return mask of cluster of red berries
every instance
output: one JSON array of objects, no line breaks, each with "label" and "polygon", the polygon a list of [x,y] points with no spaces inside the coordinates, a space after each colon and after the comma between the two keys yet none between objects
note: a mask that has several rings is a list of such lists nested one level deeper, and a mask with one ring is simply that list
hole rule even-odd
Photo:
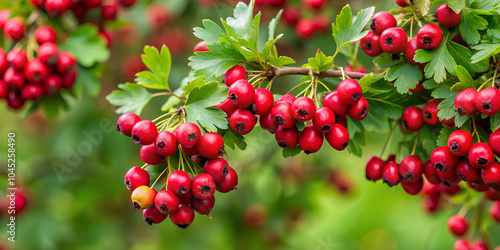
[{"label": "cluster of red berries", "polygon": [[[57,38],[57,34],[50,26],[43,26],[36,29],[34,36],[39,45],[36,57],[29,58],[26,51],[18,49],[12,49],[6,54],[4,50],[0,49],[0,99],[6,99],[9,107],[14,109],[18,109],[22,107],[26,101],[33,100],[38,100],[45,95],[50,96],[58,93],[61,88],[66,89],[71,89],[75,82],[77,75],[77,62],[74,56],[68,52],[60,52],[56,44]],[[13,18],[4,23],[0,19],[0,29],[3,29],[6,36],[14,39],[11,29],[12,25],[8,26],[9,22],[17,19]],[[0,12],[5,13],[8,15],[8,10]]]},{"label": "cluster of red berries", "polygon": [[[168,157],[176,153],[180,147],[184,154],[189,155],[194,163],[203,168],[203,173],[198,174],[191,178],[190,174],[182,170],[176,170],[169,175],[166,184],[169,190],[156,191],[153,187],[156,182],[150,187],[150,177],[147,171],[137,166],[130,169],[125,176],[125,185],[132,193],[131,197],[135,210],[142,209],[145,220],[150,224],[163,222],[169,214],[172,223],[182,228],[187,228],[194,219],[194,211],[208,215],[215,204],[214,191],[225,193],[236,189],[238,182],[238,176],[235,170],[228,165],[227,161],[219,156],[225,154],[223,137],[217,133],[208,132],[202,135],[200,129],[196,124],[187,122],[182,123],[172,132],[165,130],[158,132],[158,128],[152,121],[144,120],[132,113],[127,113],[120,116],[116,127],[118,131],[127,136],[132,137],[137,144],[141,144],[140,157],[146,164],[159,165]],[[181,161],[184,157],[179,157]]]},{"label": "cluster of red berries", "polygon": [[479,111],[483,114],[490,116],[494,115],[500,111],[500,90],[494,87],[488,87],[478,91],[472,88],[468,88],[460,92],[456,97],[454,102],[455,110],[459,115],[464,116],[471,116],[475,114]]}]

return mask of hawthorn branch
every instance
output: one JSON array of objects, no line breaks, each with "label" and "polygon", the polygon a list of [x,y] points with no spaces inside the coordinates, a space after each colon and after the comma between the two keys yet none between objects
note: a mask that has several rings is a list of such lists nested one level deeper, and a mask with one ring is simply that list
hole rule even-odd
[{"label": "hawthorn branch", "polygon": [[[287,75],[309,75],[312,69],[308,68],[300,67],[284,67],[280,68],[274,67],[270,70],[272,71],[270,77],[272,79],[282,76]],[[333,77],[342,77],[342,71],[330,69],[325,71],[319,72],[318,78]],[[369,73],[349,72],[345,72],[344,70],[344,74],[350,78],[355,79],[360,79]],[[379,74],[375,74],[375,77],[380,76],[385,74],[385,72]]]}]

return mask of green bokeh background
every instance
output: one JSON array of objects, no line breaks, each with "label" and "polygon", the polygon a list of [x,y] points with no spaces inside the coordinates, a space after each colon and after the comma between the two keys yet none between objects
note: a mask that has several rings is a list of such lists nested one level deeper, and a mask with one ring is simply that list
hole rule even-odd
[{"label": "green bokeh background", "polygon": [[[145,42],[139,42],[130,46],[119,45],[113,48],[111,60],[104,65],[101,92],[97,98],[83,93],[79,100],[70,100],[71,110],[52,120],[47,120],[41,112],[24,118],[0,105],[0,173],[5,181],[7,145],[7,133],[16,132],[17,183],[23,186],[28,196],[28,205],[16,220],[16,244],[6,242],[6,229],[1,232],[0,246],[16,249],[280,249],[451,249],[455,240],[447,230],[447,219],[460,208],[452,206],[434,215],[427,215],[418,196],[409,196],[398,186],[391,188],[381,183],[368,182],[364,177],[365,162],[373,155],[379,155],[387,134],[368,134],[362,158],[357,158],[346,152],[337,152],[326,144],[319,152],[308,156],[302,155],[289,159],[284,159],[271,134],[256,128],[247,138],[248,147],[246,151],[228,150],[228,161],[238,173],[240,182],[237,191],[226,194],[216,193],[216,204],[211,214],[212,219],[197,214],[194,223],[186,230],[180,229],[170,223],[169,219],[158,225],[149,226],[144,221],[141,213],[134,211],[129,200],[130,193],[123,184],[123,176],[130,167],[142,164],[138,154],[140,147],[114,130],[113,126],[118,116],[105,100],[105,96],[124,80],[119,75],[122,60],[127,54],[140,53]],[[203,18],[217,19],[231,15],[231,8],[226,4],[210,10],[199,8],[196,1],[164,1],[178,16],[173,25],[183,28],[189,36],[193,27],[200,25]],[[333,38],[328,33],[313,40],[301,41],[294,38],[293,30],[281,25],[277,32],[286,34],[281,43],[284,50],[300,62],[320,48],[327,54],[332,54],[335,47]],[[269,215],[265,223],[256,228],[243,223],[243,214],[246,208],[255,203],[265,207]],[[174,55],[170,82],[174,88],[188,72],[187,59],[190,54],[190,50]],[[147,3],[141,2],[124,19],[135,22],[141,31],[141,41],[150,33],[144,15]],[[325,178],[332,169],[341,170],[352,190],[346,195],[340,192]],[[355,12],[369,4],[375,4],[378,10],[396,8],[394,1],[378,2],[349,1]],[[148,104],[141,117],[151,119],[161,114],[159,110],[165,98]],[[346,2],[331,2],[325,13],[333,17]],[[500,246],[500,230],[498,225],[491,228],[492,241]],[[373,67],[370,58],[360,54],[357,60],[369,69]],[[71,158],[73,150],[85,152],[81,159]],[[346,58],[340,55],[336,64],[345,66]],[[2,230],[7,222],[4,212],[0,220]],[[298,78],[288,78],[281,81],[282,86]],[[189,42],[189,49],[198,41],[193,37]],[[394,142],[390,152],[395,152],[397,147]],[[4,193],[5,185],[3,180],[0,193]],[[289,87],[273,90],[281,93]],[[59,163],[67,166],[58,169]],[[74,165],[68,166],[68,158]]]}]

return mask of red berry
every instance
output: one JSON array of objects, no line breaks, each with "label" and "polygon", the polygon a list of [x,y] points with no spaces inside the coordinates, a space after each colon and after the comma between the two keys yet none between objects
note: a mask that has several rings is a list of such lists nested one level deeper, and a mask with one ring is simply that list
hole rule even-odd
[{"label": "red berry", "polygon": [[4,50],[1,47],[0,49],[0,75],[3,75],[5,71],[8,67],[8,63],[6,59],[6,55]]},{"label": "red berry", "polygon": [[301,122],[307,121],[311,120],[314,116],[316,111],[316,107],[313,100],[311,98],[307,97],[301,97],[299,98],[298,98],[292,103],[291,108],[292,114],[295,119]]},{"label": "red berry", "polygon": [[296,126],[295,125],[290,128],[285,128],[279,125],[277,129],[276,128],[275,138],[279,146],[283,148],[291,148],[296,147],[299,141],[299,132]]},{"label": "red berry", "polygon": [[217,134],[219,133],[208,132],[201,136],[200,140],[196,146],[200,154],[201,155],[209,159],[216,158],[220,155],[224,154],[224,141],[221,135]]},{"label": "red berry", "polygon": [[490,206],[489,213],[492,219],[493,219],[498,222],[500,222],[500,201],[496,201],[498,202],[495,202]]},{"label": "red berry", "polygon": [[447,3],[441,5],[437,8],[436,13],[437,19],[440,27],[451,28],[456,27],[460,21],[461,17],[461,13],[456,13],[451,9]]},{"label": "red berry", "polygon": [[232,114],[237,108],[232,100],[228,98],[221,103],[215,106],[216,108],[220,109],[226,113],[227,117],[230,117]]},{"label": "red berry", "polygon": [[135,190],[137,187],[142,186],[149,186],[150,184],[150,180],[149,173],[145,170],[137,166],[135,166],[130,169],[129,169],[125,175],[124,181],[125,183],[126,188],[131,191]]},{"label": "red berry", "polygon": [[494,160],[494,154],[492,150],[489,146],[488,143],[482,142],[475,144],[471,146],[468,153],[468,157],[469,161],[473,167],[480,168],[485,168],[491,164]]},{"label": "red berry", "polygon": [[[23,210],[26,205],[27,201],[26,195],[23,190],[19,188],[15,193],[13,196],[14,200],[12,200],[12,196],[7,199],[6,202],[5,207],[2,207],[5,204],[0,204],[2,208],[2,216],[7,216],[3,213],[6,213],[8,209],[9,211],[9,216],[18,215]],[[15,210],[13,214],[11,214],[11,210]],[[12,203],[10,203],[14,201],[15,205],[14,207]],[[3,199],[2,202],[4,202]]]},{"label": "red berry", "polygon": [[472,166],[467,159],[460,159],[458,163],[456,169],[458,177],[462,180],[468,182],[473,182],[477,181],[481,179],[481,171],[478,169]]},{"label": "red berry", "polygon": [[385,30],[384,30],[380,36],[380,41],[381,49],[385,52],[391,54],[400,54],[406,49],[408,41],[407,35],[405,31],[403,29],[399,28],[389,28]]},{"label": "red berry", "polygon": [[42,26],[36,29],[35,34],[35,38],[39,45],[43,44],[47,42],[54,43],[56,43],[57,39],[57,34],[55,30],[51,27],[47,25],[46,26]]},{"label": "red berry", "polygon": [[117,131],[127,136],[131,137],[132,129],[134,125],[140,121],[141,121],[141,118],[137,115],[133,113],[126,113],[121,115],[118,119],[116,126]]},{"label": "red berry", "polygon": [[251,132],[253,129],[256,123],[256,119],[253,113],[248,110],[242,109],[237,109],[231,116],[229,120],[232,130],[241,135],[245,135]]},{"label": "red berry", "polygon": [[212,196],[206,199],[199,199],[195,197],[192,198],[192,207],[197,213],[206,215],[208,216],[214,206],[215,202],[215,198],[212,194]]},{"label": "red berry", "polygon": [[8,63],[9,67],[12,67],[17,70],[23,70],[26,65],[28,61],[27,55],[25,51],[17,49],[12,49],[6,56],[6,60]]},{"label": "red berry", "polygon": [[496,130],[496,131],[491,134],[490,133],[489,140],[489,144],[492,150],[496,153],[500,153],[500,130]]},{"label": "red berry", "polygon": [[259,121],[259,123],[262,129],[266,130],[272,133],[275,133],[278,127],[278,125],[273,117],[271,112],[269,112],[265,114],[260,116]]},{"label": "red berry", "polygon": [[4,83],[1,79],[0,82],[0,99],[3,99],[7,97],[9,90],[9,89],[6,83]]},{"label": "red berry", "polygon": [[408,3],[404,0],[395,0],[396,4],[403,8],[408,6]]},{"label": "red berry", "polygon": [[302,39],[306,39],[312,36],[315,30],[315,24],[314,20],[310,19],[302,18],[301,20],[300,18],[295,27],[295,33],[297,37]]},{"label": "red berry", "polygon": [[7,86],[11,86],[16,90],[20,90],[24,86],[25,80],[25,79],[22,73],[18,72],[13,68],[8,68],[5,72],[3,76],[3,80],[4,82]]},{"label": "red berry", "polygon": [[466,239],[457,239],[457,240],[454,244],[454,250],[470,250],[469,245]]},{"label": "red berry", "polygon": [[448,148],[449,146],[451,152],[456,155],[459,156],[467,156],[470,148],[473,144],[473,140],[472,136],[469,131],[463,130],[457,130],[453,132],[449,135],[448,142]]},{"label": "red berry", "polygon": [[181,145],[181,148],[184,153],[190,156],[198,155],[199,153],[199,152],[196,147],[188,148],[186,148]]},{"label": "red berry", "polygon": [[417,180],[412,182],[411,182],[404,180],[401,181],[401,184],[403,188],[407,193],[411,195],[415,195],[419,193],[422,189],[423,185],[423,179],[421,178]]},{"label": "red berry", "polygon": [[277,102],[273,107],[271,111],[272,114],[277,124],[280,125],[285,128],[290,128],[294,126],[296,121],[293,115],[292,114],[292,104],[288,102],[282,101],[281,102]]},{"label": "red berry", "polygon": [[73,70],[62,76],[62,82],[61,87],[67,89],[71,89],[74,85],[76,82],[76,80],[78,72],[76,69],[73,69]]},{"label": "red berry", "polygon": [[331,146],[333,148],[339,151],[344,150],[349,144],[349,134],[347,130],[344,126],[337,123],[336,123],[329,132],[325,133],[325,138]]},{"label": "red berry", "polygon": [[357,81],[352,79],[345,79],[338,84],[337,91],[339,100],[345,104],[349,105],[353,105],[361,99],[363,92],[363,91],[361,87]]},{"label": "red berry", "polygon": [[461,180],[455,168],[451,170],[446,172],[440,171],[437,172],[437,174],[440,179],[444,185],[444,186],[449,187],[453,185],[458,184]]},{"label": "red berry", "polygon": [[418,47],[418,43],[416,38],[411,38],[413,39],[408,40],[407,46],[403,52],[403,54],[407,62],[413,65],[418,65],[419,63],[414,60],[414,58],[416,50],[421,49]]},{"label": "red berry", "polygon": [[8,20],[9,14],[9,9],[2,9],[4,10],[0,10],[0,30],[3,30],[6,22]]},{"label": "red berry", "polygon": [[320,132],[322,133],[326,133],[330,131],[335,123],[335,117],[334,113],[330,108],[326,107],[322,107],[318,109],[317,108],[314,118],[312,119],[312,123],[315,129]]},{"label": "red berry", "polygon": [[385,162],[381,159],[375,156],[372,156],[368,162],[367,162],[365,170],[365,175],[367,180],[377,181],[378,180],[382,177],[382,170],[385,165]]},{"label": "red berry", "polygon": [[58,60],[56,66],[57,71],[61,74],[65,74],[76,68],[77,62],[75,58],[71,53],[67,52],[61,52],[58,57]]},{"label": "red berry", "polygon": [[144,209],[151,207],[154,205],[154,200],[157,193],[157,191],[156,190],[144,185],[145,186],[140,186],[135,189],[134,190],[131,195],[131,199],[133,206],[135,210]]},{"label": "red berry", "polygon": [[198,52],[204,52],[209,51],[208,47],[205,41],[201,41],[199,42],[194,46],[193,53]]},{"label": "red berry", "polygon": [[24,22],[21,18],[17,17],[14,17],[6,21],[3,29],[5,37],[12,39],[15,42],[19,41],[24,38],[25,33],[25,29]]},{"label": "red berry", "polygon": [[442,101],[434,99],[433,99],[426,104],[422,110],[422,117],[425,123],[426,123],[432,126],[438,125],[440,122],[438,117],[437,114],[439,110],[437,105]]},{"label": "red berry", "polygon": [[487,250],[489,249],[487,245],[480,239],[477,240],[471,244],[470,249],[473,250]]},{"label": "red berry", "polygon": [[433,150],[431,154],[431,161],[433,166],[439,171],[443,171],[445,172],[453,170],[456,167],[458,160],[457,156],[452,153],[447,146],[442,146]]},{"label": "red berry", "polygon": [[41,44],[38,50],[38,56],[42,62],[49,65],[53,65],[57,63],[58,57],[58,52],[59,54],[58,48],[56,44],[49,42],[48,42]]},{"label": "red berry", "polygon": [[314,129],[313,125],[306,125],[304,129],[300,132],[299,139],[299,145],[301,149],[302,150],[307,154],[309,154],[317,152],[321,147],[323,143],[323,134],[315,129]]},{"label": "red berry", "polygon": [[144,120],[137,122],[133,127],[131,132],[133,140],[137,144],[148,145],[153,143],[158,133],[156,125],[151,121],[149,120]]},{"label": "red berry", "polygon": [[467,43],[463,40],[461,35],[459,31],[451,40],[452,41],[459,44],[463,46],[468,46]]},{"label": "red berry", "polygon": [[107,21],[116,19],[116,15],[118,11],[118,6],[117,2],[114,1],[110,1],[102,4],[102,11],[101,13],[103,20],[107,20]]},{"label": "red berry", "polygon": [[224,178],[221,182],[217,182],[216,185],[216,190],[222,193],[226,193],[233,190],[236,190],[238,182],[238,176],[236,172],[233,168],[229,167],[228,168],[228,172],[224,177]]},{"label": "red berry", "polygon": [[180,170],[176,170],[169,175],[167,183],[168,189],[178,195],[183,195],[191,190],[191,178],[187,172]]},{"label": "red berry", "polygon": [[246,70],[243,66],[239,65],[235,65],[237,66],[234,66],[225,72],[223,76],[223,84],[229,87],[234,83],[239,80],[247,80],[248,74]]},{"label": "red berry", "polygon": [[460,92],[456,97],[454,103],[455,107],[455,111],[459,113],[459,115],[463,116],[466,115],[474,115],[478,110],[475,101],[478,93],[477,90],[476,90],[472,88],[468,88]]},{"label": "red berry", "polygon": [[441,182],[437,173],[437,171],[436,169],[430,160],[429,160],[425,162],[424,167],[424,173],[425,177],[430,183],[435,184],[440,184]]},{"label": "red berry", "polygon": [[424,91],[425,89],[421,83],[418,83],[415,88],[411,89],[410,88],[410,92],[415,93],[420,93]]},{"label": "red berry", "polygon": [[31,99],[37,100],[41,98],[43,95],[43,88],[39,85],[33,84],[29,84],[25,86],[24,86],[21,91],[21,96],[23,100],[27,101]]},{"label": "red berry", "polygon": [[441,123],[446,126],[451,128],[455,128],[454,117],[452,117],[452,118],[444,120],[440,120]]},{"label": "red berry", "polygon": [[500,163],[499,163],[495,161],[490,164],[490,165],[486,167],[481,170],[481,175],[482,179],[488,187],[489,186],[496,186],[500,185]]},{"label": "red berry", "polygon": [[53,17],[58,17],[65,13],[71,6],[72,5],[72,1],[68,0],[45,0],[45,2],[44,6],[46,11]]},{"label": "red berry", "polygon": [[364,73],[368,73],[367,69],[364,66],[360,65],[356,67],[354,66],[349,65],[345,67],[345,72],[353,72]]},{"label": "red berry", "polygon": [[335,116],[345,116],[347,115],[347,111],[348,105],[345,103],[341,101],[338,91],[336,90],[337,91],[333,91],[330,93],[326,94],[324,98],[323,99],[323,106],[330,108],[330,109],[334,112]]},{"label": "red berry", "polygon": [[379,12],[373,16],[372,21],[370,27],[374,33],[379,34],[380,34],[387,29],[392,27],[396,27],[397,26],[397,22],[394,16],[388,12],[382,11],[380,12]]},{"label": "red berry", "polygon": [[259,88],[255,90],[255,99],[253,105],[253,106],[255,113],[259,115],[263,115],[267,113],[271,110],[274,103],[274,98],[272,92],[264,88]]},{"label": "red berry", "polygon": [[421,179],[423,172],[424,168],[422,160],[417,156],[413,155],[409,155],[403,159],[400,164],[400,168],[399,169],[401,177],[405,180],[409,182],[413,182],[418,180]]},{"label": "red berry", "polygon": [[136,0],[121,0],[119,1],[122,6],[126,7],[130,7],[135,4]]},{"label": "red berry", "polygon": [[82,0],[81,2],[89,9],[99,7],[101,5],[102,1],[103,0]]},{"label": "red berry", "polygon": [[277,99],[276,103],[283,101],[285,102],[289,102],[291,104],[296,100],[295,96],[294,96],[290,94],[286,94]]},{"label": "red berry", "polygon": [[486,198],[491,201],[500,201],[500,191],[495,190],[495,188],[493,187],[489,187],[487,191],[484,194],[485,198]]},{"label": "red berry", "polygon": [[229,88],[228,93],[229,99],[230,99],[234,102],[236,106],[240,108],[244,108],[250,105],[254,102],[255,98],[255,90],[251,84],[247,81],[243,79],[242,79],[233,83]]},{"label": "red berry", "polygon": [[170,190],[162,190],[156,194],[154,201],[155,207],[163,214],[170,214],[176,212],[180,204],[180,201],[176,194]]},{"label": "red berry", "polygon": [[170,215],[171,222],[176,225],[180,228],[186,229],[193,221],[195,215],[193,209],[189,206],[184,204],[180,204],[176,212],[171,214]]},{"label": "red berry", "polygon": [[165,156],[170,156],[177,152],[178,147],[178,143],[176,138],[174,134],[170,132],[166,131],[162,131],[156,136],[154,144],[156,152],[160,155]]},{"label": "red berry", "polygon": [[477,107],[477,109],[482,113],[491,116],[499,112],[500,110],[500,90],[494,87],[488,87],[479,91],[476,95],[475,103]]},{"label": "red berry", "polygon": [[46,79],[46,78],[49,74],[49,71],[47,67],[40,59],[36,58],[31,58],[28,62],[24,70],[24,75],[27,80],[34,83],[39,83]]},{"label": "red berry", "polygon": [[465,234],[467,230],[468,226],[468,222],[467,219],[460,215],[453,215],[448,221],[448,226],[450,230],[453,234],[457,236],[461,236]]},{"label": "red berry", "polygon": [[176,194],[176,197],[177,195],[180,201],[180,204],[184,204],[189,206],[193,205],[191,203],[193,196],[192,197],[192,192],[188,192],[183,195],[180,195]]},{"label": "red berry", "polygon": [[19,109],[24,105],[24,101],[19,94],[17,94],[15,90],[11,90],[8,94],[6,98],[8,107],[9,107],[16,110]]},{"label": "red berry", "polygon": [[150,225],[154,224],[158,224],[164,221],[168,216],[169,215],[163,214],[154,206],[151,207],[143,210],[143,212],[144,220]]},{"label": "red berry", "polygon": [[363,97],[361,97],[361,99],[354,104],[353,105],[349,105],[347,109],[347,113],[351,119],[358,121],[360,121],[364,119],[368,114],[369,110],[369,104],[367,100]]},{"label": "red berry", "polygon": [[324,4],[325,0],[306,0],[305,2],[311,6],[312,7],[316,9],[322,8],[320,7]]},{"label": "red berry", "polygon": [[226,160],[222,158],[218,157],[216,158],[207,160],[203,168],[203,172],[208,174],[213,178],[216,183],[221,182],[223,181],[225,176],[227,175],[229,170],[228,171],[229,166]]},{"label": "red berry", "polygon": [[382,178],[383,182],[387,184],[390,187],[397,185],[400,181],[399,168],[398,164],[392,161],[390,161],[383,167],[382,172]]},{"label": "red berry", "polygon": [[192,181],[191,187],[193,196],[199,199],[207,199],[214,195],[215,189],[215,182],[212,176],[206,173],[202,173],[195,176]]},{"label": "red berry", "polygon": [[473,189],[479,192],[484,192],[488,190],[489,188],[484,182],[482,179],[477,180],[479,181],[469,182],[468,181],[468,185]]},{"label": "red berry", "polygon": [[152,144],[142,146],[140,152],[140,156],[143,162],[144,162],[151,165],[158,165],[162,163],[165,159],[165,157],[160,155],[156,152],[154,143],[150,143]]},{"label": "red berry", "polygon": [[380,35],[372,31],[371,30],[368,34],[363,37],[360,41],[360,45],[365,54],[371,57],[375,57],[378,56],[383,53],[380,43]]},{"label": "red berry", "polygon": [[282,15],[283,19],[288,25],[295,26],[297,23],[299,19],[300,15],[300,11],[296,8],[295,8],[288,7],[284,9]]},{"label": "red berry", "polygon": [[180,124],[175,131],[175,134],[178,142],[182,147],[186,148],[190,148],[195,147],[200,140],[201,136],[201,130],[196,124],[188,122],[184,123]]},{"label": "red berry", "polygon": [[421,109],[414,106],[410,106],[404,110],[401,120],[403,128],[407,130],[413,131],[417,131],[421,129],[422,129],[425,124],[423,118],[422,111]]},{"label": "red berry", "polygon": [[420,29],[417,34],[417,39],[419,47],[425,49],[433,49],[438,47],[441,43],[443,39],[443,33],[441,29],[437,25],[432,23],[428,23],[423,26]]}]

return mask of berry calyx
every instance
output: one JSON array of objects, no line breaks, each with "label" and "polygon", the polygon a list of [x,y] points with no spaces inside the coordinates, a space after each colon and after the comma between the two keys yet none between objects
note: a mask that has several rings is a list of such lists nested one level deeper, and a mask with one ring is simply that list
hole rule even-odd
[{"label": "berry calyx", "polygon": [[451,152],[456,155],[459,156],[467,156],[469,151],[469,150],[473,144],[473,140],[472,136],[469,131],[463,130],[457,130],[453,132],[452,132],[448,138],[448,148],[449,146]]},{"label": "berry calyx", "polygon": [[216,158],[220,155],[222,155],[225,153],[224,146],[224,141],[221,135],[217,133],[212,132],[208,132],[201,136],[200,140],[196,146],[200,154],[201,155],[209,159]]},{"label": "berry calyx", "polygon": [[316,111],[316,107],[313,100],[311,98],[307,97],[299,97],[292,103],[291,108],[292,114],[295,119],[302,122],[311,120],[315,115]]},{"label": "berry calyx", "polygon": [[141,118],[137,115],[133,113],[126,113],[121,115],[118,119],[116,126],[117,131],[129,137],[133,136],[132,135],[132,129],[134,125],[140,121],[141,121]]},{"label": "berry calyx", "polygon": [[439,46],[441,43],[443,39],[443,33],[441,29],[437,25],[432,23],[428,23],[423,26],[420,29],[417,34],[417,39],[419,47],[425,49],[433,49]]},{"label": "berry calyx", "polygon": [[406,48],[407,47],[408,39],[406,32],[403,29],[399,28],[389,28],[385,30],[384,30],[380,36],[380,41],[381,49],[385,52],[391,54],[399,54],[403,52]]},{"label": "berry calyx", "polygon": [[363,37],[360,41],[360,45],[365,54],[371,57],[375,57],[380,55],[383,53],[382,49],[380,45],[380,35],[372,31],[371,30],[368,34]]},{"label": "berry calyx", "polygon": [[156,194],[154,201],[155,207],[163,214],[168,214],[176,212],[180,204],[180,201],[178,197],[175,193],[170,190],[162,190]]},{"label": "berry calyx", "polygon": [[176,170],[169,175],[167,183],[168,189],[178,195],[183,195],[190,191],[191,189],[191,178],[187,172],[180,170]]},{"label": "berry calyx", "polygon": [[253,113],[247,110],[243,109],[237,109],[231,116],[229,120],[230,126],[235,132],[241,135],[245,135],[251,132],[253,129],[256,123],[256,119]]},{"label": "berry calyx", "polygon": [[159,155],[164,156],[170,156],[177,152],[178,147],[178,143],[176,138],[174,134],[170,132],[166,131],[161,131],[156,137],[154,144],[155,148],[155,150]]},{"label": "berry calyx", "polygon": [[150,184],[150,180],[149,173],[145,170],[137,166],[135,166],[130,169],[129,169],[125,175],[124,181],[125,183],[126,188],[131,191],[135,190],[137,187],[142,186],[149,186]]},{"label": "berry calyx", "polygon": [[381,11],[374,15],[371,22],[370,27],[373,32],[377,34],[380,34],[387,29],[392,27],[396,27],[397,26],[397,22],[394,16],[388,12],[384,11]]},{"label": "berry calyx", "polygon": [[214,195],[215,189],[215,182],[212,176],[206,173],[201,173],[203,174],[199,174],[194,177],[191,184],[191,188],[193,196],[199,199],[207,199]]},{"label": "berry calyx", "polygon": [[315,129],[320,132],[322,133],[326,133],[330,131],[335,123],[335,117],[334,113],[330,108],[326,107],[322,107],[318,109],[317,108],[314,118],[312,119],[312,123]]},{"label": "berry calyx", "polygon": [[201,131],[199,127],[195,124],[190,122],[186,122],[181,124],[180,124],[175,131],[176,138],[178,142],[182,147],[187,148],[191,148],[195,147],[200,140],[201,136]]},{"label": "berry calyx", "polygon": [[401,122],[404,129],[412,131],[417,131],[421,129],[422,129],[425,124],[423,118],[422,111],[421,109],[414,106],[410,106],[404,110],[401,118]]},{"label": "berry calyx", "polygon": [[361,87],[357,81],[352,79],[345,79],[340,82],[337,88],[337,90],[338,96],[340,101],[348,105],[353,105],[360,100],[363,94],[363,91]]},{"label": "berry calyx", "polygon": [[500,90],[494,87],[488,87],[479,91],[476,95],[475,103],[478,110],[482,113],[491,116],[499,112],[500,110]]},{"label": "berry calyx", "polygon": [[238,108],[244,108],[250,105],[254,102],[255,98],[255,90],[251,84],[246,80],[244,79],[240,79],[242,80],[238,80],[232,84],[229,88],[228,93],[229,99],[231,99],[235,104]]},{"label": "berry calyx", "polygon": [[133,127],[131,132],[133,140],[137,144],[148,145],[154,142],[155,139],[158,133],[156,125],[151,121],[149,120],[144,120],[137,122]]},{"label": "berry calyx", "polygon": [[186,229],[193,221],[195,215],[193,209],[189,206],[184,204],[180,204],[176,212],[170,214],[170,219],[172,223],[176,225],[180,228]]}]

